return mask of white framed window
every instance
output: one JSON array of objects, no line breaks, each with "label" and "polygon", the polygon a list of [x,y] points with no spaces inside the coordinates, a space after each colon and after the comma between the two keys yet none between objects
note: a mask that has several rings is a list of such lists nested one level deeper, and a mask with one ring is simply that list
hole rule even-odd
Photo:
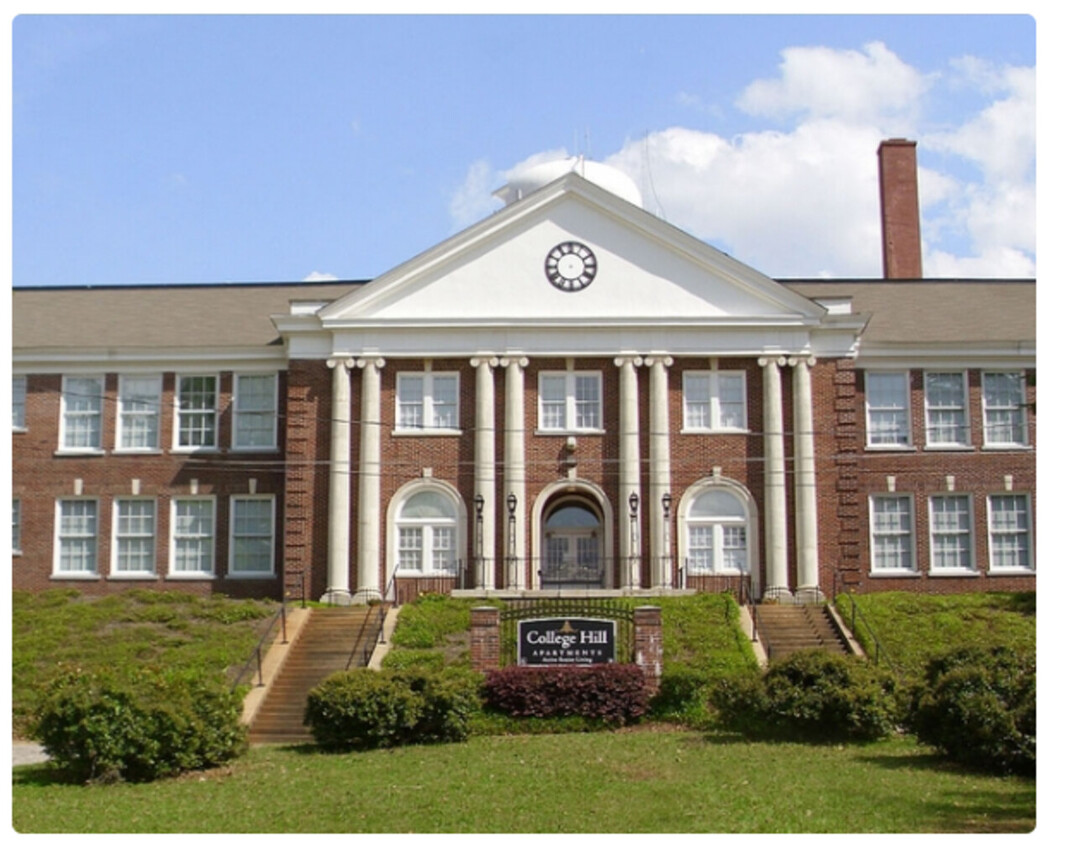
[{"label": "white framed window", "polygon": [[154,451],[159,449],[159,439],[162,380],[160,375],[119,375],[116,444],[116,451]]},{"label": "white framed window", "polygon": [[600,431],[603,426],[602,403],[602,377],[600,372],[572,372],[561,373],[539,373],[539,429],[543,431]]},{"label": "white framed window", "polygon": [[113,533],[111,575],[115,577],[154,576],[156,568],[156,520],[157,502],[153,498],[116,498],[113,507]]},{"label": "white framed window", "polygon": [[214,574],[215,522],[215,499],[211,497],[184,497],[171,500],[170,575],[176,577],[210,577]]},{"label": "white framed window", "polygon": [[907,372],[867,372],[865,376],[867,441],[868,446],[905,447],[911,445],[910,428],[909,377]]},{"label": "white framed window", "polygon": [[11,539],[12,550],[14,554],[21,554],[21,500],[15,497],[12,501],[12,516]]},{"label": "white framed window", "polygon": [[683,423],[685,431],[742,431],[747,429],[746,409],[745,373],[736,371],[715,371],[711,372],[684,372],[683,377]]},{"label": "white framed window", "polygon": [[457,573],[458,559],[459,514],[456,504],[446,495],[435,489],[422,489],[410,495],[401,506],[395,519],[397,564],[401,576],[437,575],[453,575]]},{"label": "white framed window", "polygon": [[184,450],[206,449],[213,450],[217,449],[218,407],[218,377],[214,375],[176,375],[176,418],[174,444],[177,449]]},{"label": "white framed window", "polygon": [[235,378],[233,409],[233,430],[232,447],[238,450],[275,450],[277,443],[277,410],[278,406],[277,389],[278,379],[276,373],[258,374],[236,373]]},{"label": "white framed window", "polygon": [[712,489],[697,496],[690,505],[686,516],[687,568],[689,574],[740,574],[749,572],[749,559],[747,537],[747,512],[739,498],[727,490]]},{"label": "white framed window", "polygon": [[964,495],[942,495],[929,498],[930,518],[930,547],[931,555],[930,572],[937,573],[975,572],[972,533],[972,508],[970,496]]},{"label": "white framed window", "polygon": [[870,497],[871,566],[874,574],[890,574],[907,573],[916,571],[914,550],[913,505],[911,497],[907,495],[883,495]]},{"label": "white framed window", "polygon": [[229,574],[238,577],[273,576],[275,571],[275,497],[271,495],[248,495],[244,496],[233,496],[231,500]]},{"label": "white framed window", "polygon": [[96,452],[102,449],[102,428],[104,389],[104,376],[64,376],[62,380],[60,440],[60,450]]},{"label": "white framed window", "polygon": [[57,507],[54,575],[60,577],[96,577],[98,570],[98,503],[96,499],[79,498],[75,499],[58,499]]},{"label": "white framed window", "polygon": [[1016,571],[1025,572],[1033,570],[1030,504],[1028,494],[999,494],[988,496],[988,507],[990,567],[991,571]]},{"label": "white framed window", "polygon": [[924,379],[926,433],[926,445],[931,446],[970,446],[970,435],[967,408],[966,372],[925,372]]},{"label": "white framed window", "polygon": [[25,408],[27,388],[27,380],[26,376],[13,376],[12,381],[12,428],[19,431],[25,430],[26,426],[25,412]]},{"label": "white framed window", "polygon": [[982,392],[984,435],[984,446],[1028,446],[1028,438],[1024,374],[1020,371],[1008,372],[982,372]]},{"label": "white framed window", "polygon": [[457,431],[459,426],[459,378],[457,373],[428,371],[420,373],[401,373],[397,376],[396,389],[396,429],[401,430],[442,430]]}]

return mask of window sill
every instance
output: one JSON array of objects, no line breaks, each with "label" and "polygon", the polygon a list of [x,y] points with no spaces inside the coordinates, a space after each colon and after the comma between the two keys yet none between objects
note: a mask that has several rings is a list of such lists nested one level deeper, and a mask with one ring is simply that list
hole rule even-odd
[{"label": "window sill", "polygon": [[15,557],[20,557],[24,554],[23,553],[21,549],[12,549],[12,556]]},{"label": "window sill", "polygon": [[160,579],[157,574],[148,572],[140,572],[136,573],[112,573],[105,580],[112,581],[157,581]]},{"label": "window sill", "polygon": [[976,449],[970,444],[950,443],[945,443],[941,444],[926,444],[924,448],[925,452],[972,452]]},{"label": "window sill", "polygon": [[987,443],[982,446],[982,451],[995,452],[1030,452],[1034,450],[1032,445],[1021,443]]},{"label": "window sill", "polygon": [[686,575],[690,577],[748,577],[747,573],[741,571],[736,568],[731,570],[720,570],[716,571],[708,570],[687,570]]},{"label": "window sill", "polygon": [[462,435],[461,429],[451,428],[397,428],[392,430],[392,436],[407,437],[421,437],[425,436],[436,437],[458,437]]},{"label": "window sill", "polygon": [[988,577],[1006,577],[1019,576],[1024,577],[1028,576],[1035,577],[1036,573],[1035,569],[994,569],[986,573]]},{"label": "window sill", "polygon": [[260,572],[240,573],[230,572],[225,577],[226,580],[242,580],[246,581],[253,580],[274,580],[277,576],[275,572]]},{"label": "window sill", "polygon": [[976,578],[981,576],[981,572],[974,570],[953,570],[949,571],[937,570],[930,570],[927,575],[931,578]]},{"label": "window sill", "polygon": [[278,453],[279,449],[277,445],[267,446],[239,446],[231,445],[230,453],[255,454],[269,454]]},{"label": "window sill", "polygon": [[82,573],[76,572],[64,572],[58,573],[54,572],[49,579],[53,581],[62,581],[66,580],[81,581],[97,581],[101,579],[99,574],[95,572],[86,572]]},{"label": "window sill", "polygon": [[13,434],[23,434],[28,433],[28,428],[21,426],[13,426],[12,431]]},{"label": "window sill", "polygon": [[534,432],[534,436],[547,437],[580,436],[601,436],[606,434],[605,428],[599,429],[538,429]]},{"label": "window sill", "polygon": [[878,451],[898,453],[915,453],[917,450],[915,446],[911,445],[883,444],[866,444],[865,451]]},{"label": "window sill", "polygon": [[161,455],[165,452],[158,448],[147,448],[143,449],[127,448],[122,449],[118,448],[110,452],[114,455],[121,456],[148,456]]},{"label": "window sill", "polygon": [[216,575],[208,573],[173,573],[168,574],[165,578],[166,581],[211,581],[216,579]]},{"label": "window sill", "polygon": [[428,572],[422,571],[397,571],[395,575],[396,579],[440,578],[443,579],[451,578],[453,579],[457,577],[457,573],[446,571],[432,571]]},{"label": "window sill", "polygon": [[921,572],[915,571],[870,571],[869,577],[885,579],[889,578],[893,579],[904,578],[919,578],[922,576]]},{"label": "window sill", "polygon": [[102,457],[108,453],[103,449],[57,449],[53,454],[54,457]]},{"label": "window sill", "polygon": [[686,436],[695,435],[745,435],[750,433],[749,429],[739,428],[713,428],[707,429],[697,428],[695,429],[681,429],[679,433]]}]

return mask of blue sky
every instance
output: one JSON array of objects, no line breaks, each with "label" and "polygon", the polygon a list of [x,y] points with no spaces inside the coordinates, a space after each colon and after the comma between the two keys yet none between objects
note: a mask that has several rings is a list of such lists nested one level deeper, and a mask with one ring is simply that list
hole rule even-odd
[{"label": "blue sky", "polygon": [[550,16],[546,17],[18,16],[12,25],[13,279],[14,285],[195,283],[372,278],[499,208],[488,195],[524,163],[576,153],[623,168],[639,183],[649,210],[774,277],[873,277],[881,275],[875,146],[885,136],[918,140],[927,276],[1022,277],[1036,274],[1036,24],[1030,16]]}]

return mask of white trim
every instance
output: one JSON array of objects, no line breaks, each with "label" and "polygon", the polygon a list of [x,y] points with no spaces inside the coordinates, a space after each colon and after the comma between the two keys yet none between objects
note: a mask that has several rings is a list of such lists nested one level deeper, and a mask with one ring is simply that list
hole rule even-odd
[{"label": "white trim", "polygon": [[[563,370],[542,370],[538,374],[537,417],[537,434],[595,434],[604,432],[604,385],[603,372],[599,370],[577,370],[570,367]],[[595,378],[597,382],[597,420],[595,426],[580,426],[576,424],[578,420],[577,405],[577,383],[579,378]],[[545,381],[550,378],[564,378],[564,398],[563,403],[564,427],[547,427],[544,422],[545,390]]]},{"label": "white trim", "polygon": [[[277,564],[276,541],[276,494],[243,494],[230,496],[229,507],[228,550],[228,568],[227,577],[231,579],[274,579],[276,575]],[[234,570],[235,555],[236,525],[236,506],[239,502],[256,501],[268,501],[270,505],[269,562],[269,570],[247,571],[238,572]]]},{"label": "white trim", "polygon": [[[874,493],[869,495],[869,516],[868,527],[870,574],[874,576],[920,576],[920,571],[917,558],[916,521],[916,501],[911,493]],[[909,502],[908,518],[909,522],[909,567],[889,568],[877,567],[876,560],[875,523],[875,502],[880,499],[902,499]]]},{"label": "white trim", "polygon": [[[531,566],[525,577],[526,582],[533,588],[541,588],[538,580],[537,563],[542,559],[544,526],[548,503],[559,494],[564,493],[575,499],[586,500],[599,508],[599,515],[602,525],[602,552],[608,560],[614,557],[614,513],[610,500],[601,487],[591,481],[575,478],[564,478],[548,484],[536,496],[530,515],[531,522],[529,538]],[[614,565],[605,565],[603,588],[611,588],[614,582]]]},{"label": "white trim", "polygon": [[[161,454],[160,441],[163,414],[162,410],[163,398],[163,377],[161,373],[122,373],[118,375],[115,407],[116,417],[113,454]],[[149,446],[131,447],[126,447],[122,445],[124,425],[123,385],[132,379],[141,379],[146,380],[155,378],[157,388],[155,414],[156,418],[156,436],[153,444]],[[137,415],[150,415],[149,412]]]},{"label": "white trim", "polygon": [[[11,379],[11,398],[13,418],[12,419],[12,431],[20,433],[26,431],[26,401],[28,389],[28,379],[26,375],[13,375]],[[17,422],[15,416],[15,411],[16,407],[21,407],[21,413],[20,418]],[[21,389],[15,386],[21,383]],[[21,400],[17,400],[21,394]]]},{"label": "white trim", "polygon": [[[1006,491],[987,494],[986,499],[986,524],[988,547],[988,574],[993,575],[997,574],[1024,575],[1032,574],[1036,572],[1034,543],[1033,504],[1030,493],[1023,491]],[[1000,567],[994,564],[994,554],[995,550],[993,540],[992,515],[994,499],[1002,497],[1020,498],[1025,502],[1026,512],[1026,534],[1028,566],[1023,567],[1017,566]]]},{"label": "white trim", "polygon": [[[173,497],[170,502],[169,509],[170,515],[169,524],[168,569],[167,579],[185,580],[192,579],[216,579],[216,545],[218,528],[216,499],[216,495],[183,495]],[[176,548],[177,504],[188,501],[206,502],[211,505],[211,521],[212,527],[210,536],[209,555],[210,566],[208,571],[203,570],[191,571],[176,571],[175,567],[176,559]]]},{"label": "white trim", "polygon": [[[682,434],[729,434],[749,432],[748,393],[747,375],[745,370],[729,370],[709,369],[707,370],[684,370],[681,375],[682,417]],[[710,425],[701,427],[691,427],[688,423],[688,411],[686,382],[689,377],[708,378],[708,396]],[[742,408],[742,426],[723,427],[720,423],[721,407],[722,399],[719,384],[721,378],[737,376],[741,384]]]},{"label": "white trim", "polygon": [[[971,422],[970,417],[968,376],[966,370],[948,369],[923,369],[922,374],[922,393],[924,416],[925,448],[929,450],[972,450]],[[956,441],[951,442],[933,441],[932,437],[935,426],[930,425],[930,411],[938,409],[930,405],[929,394],[929,376],[958,376],[961,382],[961,406],[940,406],[939,410],[961,411],[963,422]]]},{"label": "white trim", "polygon": [[[61,382],[61,386],[58,433],[58,441],[57,455],[95,455],[104,453],[104,434],[106,386],[105,375],[100,373],[73,375],[63,375]],[[96,414],[98,422],[97,441],[96,446],[70,446],[66,444],[67,430],[67,420],[68,382],[71,378],[86,381],[96,381],[100,386],[100,392]]]},{"label": "white trim", "polygon": [[[467,556],[467,511],[463,498],[452,484],[436,478],[419,478],[405,484],[393,495],[386,511],[386,548],[385,560],[390,570],[394,570],[396,578],[456,577],[461,569],[462,562]],[[455,511],[455,572],[427,569],[428,555],[423,556],[422,570],[404,569],[399,565],[399,514],[405,504],[412,496],[428,490],[444,496],[452,505]]]},{"label": "white trim", "polygon": [[[108,579],[124,580],[137,579],[157,579],[157,545],[159,518],[159,505],[156,498],[149,496],[118,496],[113,499],[112,514],[112,532],[109,556],[109,570]],[[153,529],[151,537],[152,543],[151,568],[134,571],[119,571],[118,566],[118,555],[120,535],[119,526],[119,510],[121,503],[135,501],[152,503]]]},{"label": "white trim", "polygon": [[[51,579],[99,579],[101,570],[100,547],[101,528],[100,524],[101,514],[100,502],[97,497],[89,496],[63,496],[56,499],[54,508],[53,561]],[[77,502],[94,504],[94,520],[95,530],[92,535],[94,568],[90,570],[83,570],[65,571],[60,569],[61,557],[61,540],[63,536],[61,531],[63,504]]]},{"label": "white trim", "polygon": [[[211,453],[220,451],[220,419],[221,413],[220,402],[221,376],[219,372],[176,372],[174,377],[173,398],[173,434],[171,451],[178,453],[189,453],[198,452]],[[214,378],[213,431],[213,445],[209,446],[201,445],[180,445],[181,427],[181,402],[180,398],[182,381],[189,378]],[[203,413],[206,411],[188,411],[192,413]]]},{"label": "white trim", "polygon": [[[705,477],[690,485],[683,493],[679,501],[676,518],[677,523],[676,568],[688,565],[689,527],[694,520],[689,518],[690,509],[698,498],[710,491],[721,491],[729,493],[743,505],[745,516],[743,524],[746,530],[748,572],[752,581],[755,598],[761,593],[761,565],[759,533],[760,529],[760,517],[757,504],[747,486],[733,479],[721,475]],[[716,568],[717,563],[715,559],[713,572],[695,570],[686,572],[695,576],[724,576],[741,574],[738,570]]]},{"label": "white trim", "polygon": [[[396,375],[393,429],[393,435],[412,436],[418,435],[451,436],[461,434],[460,419],[461,415],[460,398],[460,377],[458,371],[425,369],[421,371],[413,370],[398,371]],[[420,426],[404,426],[400,424],[401,416],[401,394],[400,383],[405,379],[421,380],[422,390],[422,405]],[[454,426],[435,426],[434,381],[438,378],[451,379],[454,383]]]},{"label": "white trim", "polygon": [[[975,534],[975,503],[972,495],[968,493],[952,492],[929,494],[928,503],[929,576],[978,576]],[[936,565],[937,550],[935,543],[936,532],[935,525],[935,502],[939,499],[964,499],[966,503],[966,516],[968,523],[964,533],[968,542],[968,553],[969,557],[967,566],[957,567],[940,567]]]},{"label": "white trim", "polygon": [[[905,369],[898,372],[885,372],[874,373],[866,370],[864,384],[865,444],[866,449],[906,451],[914,449],[914,444],[910,381],[910,373]],[[902,409],[905,414],[905,432],[907,441],[903,443],[896,442],[890,443],[872,441],[874,434],[871,422],[871,410],[869,398],[869,379],[878,375],[895,375],[900,373],[903,378],[903,402]]]},{"label": "white trim", "polygon": [[[980,398],[982,425],[983,449],[991,451],[996,450],[1031,450],[1029,431],[1027,378],[1025,369],[1000,369],[982,369],[980,373]],[[1020,393],[1020,403],[1018,407],[1021,412],[1020,424],[1023,435],[1022,441],[989,441],[989,430],[987,396],[985,384],[988,375],[1015,375],[1019,377]]]},{"label": "white trim", "polygon": [[12,541],[11,543],[13,556],[21,556],[22,552],[21,544],[22,524],[22,513],[21,498],[17,496],[12,496],[12,528],[11,533]]},{"label": "white trim", "polygon": [[[275,452],[279,450],[278,435],[280,420],[279,391],[279,375],[274,371],[265,372],[232,372],[231,412],[231,451],[244,453],[263,452]],[[271,410],[242,410],[239,405],[239,382],[245,378],[271,378],[273,383]],[[270,414],[272,419],[272,434],[271,443],[266,445],[242,445],[238,443],[239,433],[239,418],[245,414]]]}]

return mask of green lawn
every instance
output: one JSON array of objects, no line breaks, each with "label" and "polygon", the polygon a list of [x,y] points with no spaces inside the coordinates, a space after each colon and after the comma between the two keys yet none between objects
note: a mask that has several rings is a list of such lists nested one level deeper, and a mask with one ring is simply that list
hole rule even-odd
[{"label": "green lawn", "polygon": [[137,785],[82,786],[54,783],[43,765],[14,771],[13,826],[21,833],[287,833],[777,833],[1029,832],[1035,826],[1035,784],[1029,780],[972,774],[948,765],[905,738],[861,746],[748,743],[738,738],[694,732],[633,730],[611,733],[479,737],[466,743],[333,755],[298,749],[257,748],[227,769],[191,774],[176,780]]},{"label": "green lawn", "polygon": [[[994,646],[1005,645],[1033,650],[1035,646],[1036,624],[1036,593],[985,593],[943,596],[888,592],[853,596],[854,600],[880,641],[883,650],[905,681],[920,677],[929,659],[953,647],[968,645]],[[852,618],[851,604],[846,595],[837,597],[837,606],[849,626]],[[859,641],[872,654],[871,641],[859,620],[855,633]]]},{"label": "green lawn", "polygon": [[86,597],[72,589],[55,589],[36,594],[14,592],[12,614],[13,637],[12,648],[13,729],[16,737],[25,737],[37,696],[59,673],[76,667],[85,670],[118,665],[162,665],[220,673],[245,661],[277,605],[270,602],[198,597],[183,593],[136,590],[101,598]]}]

